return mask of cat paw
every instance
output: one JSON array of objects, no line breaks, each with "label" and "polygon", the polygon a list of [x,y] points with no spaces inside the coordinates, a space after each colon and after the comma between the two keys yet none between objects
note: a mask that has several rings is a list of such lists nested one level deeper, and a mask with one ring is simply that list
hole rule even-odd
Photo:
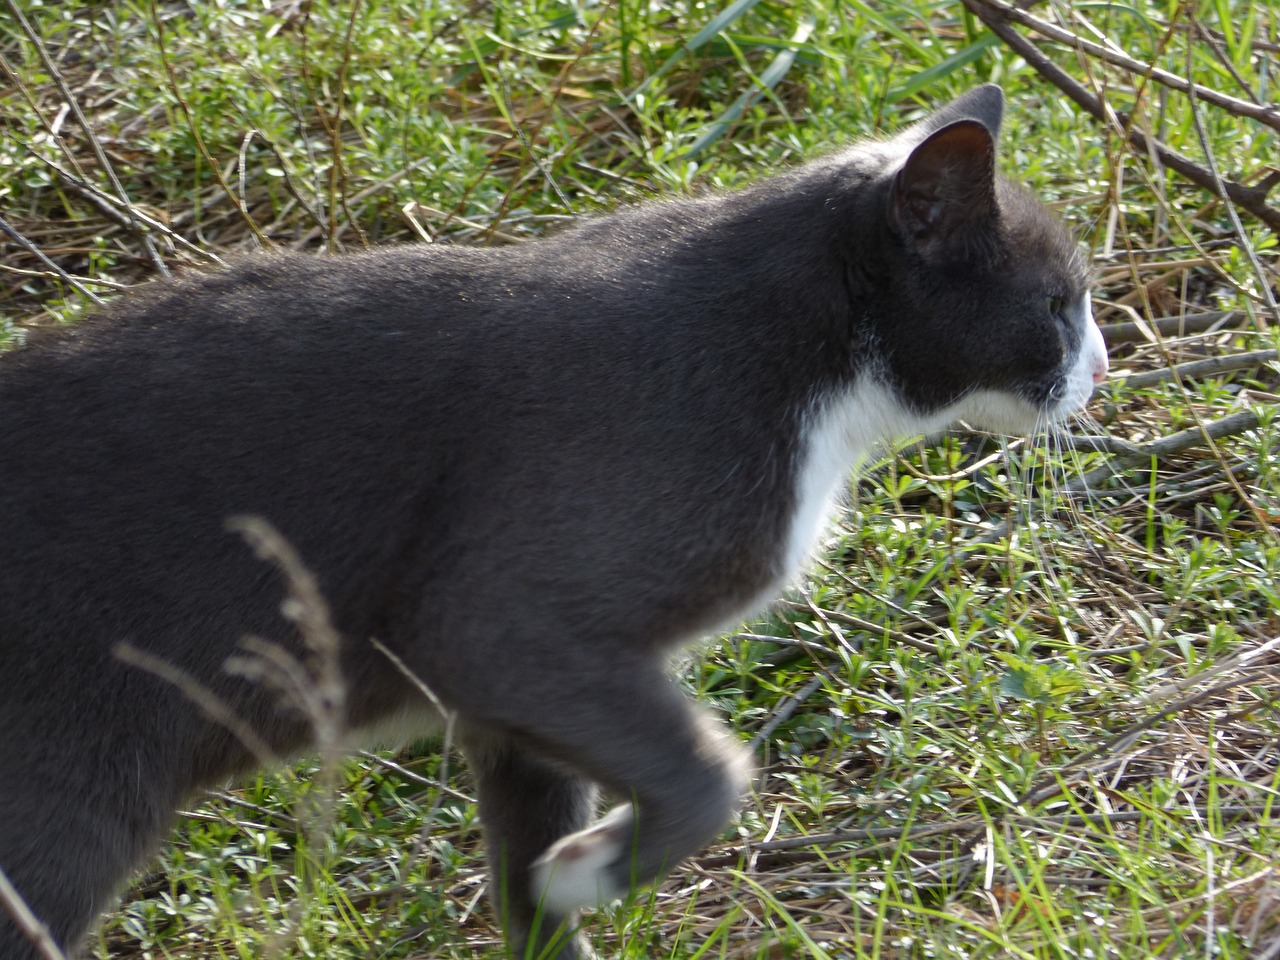
[{"label": "cat paw", "polygon": [[565,837],[553,844],[534,864],[532,870],[533,896],[550,913],[566,917],[579,909],[603,905],[625,896],[628,889],[619,885],[610,869],[629,847],[634,829],[634,812],[629,804],[615,808],[600,820],[588,828]]}]

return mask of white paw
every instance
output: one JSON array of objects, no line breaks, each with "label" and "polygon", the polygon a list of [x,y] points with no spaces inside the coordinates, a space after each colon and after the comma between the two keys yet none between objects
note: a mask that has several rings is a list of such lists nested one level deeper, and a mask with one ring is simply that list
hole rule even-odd
[{"label": "white paw", "polygon": [[534,864],[532,872],[533,897],[550,913],[563,916],[582,908],[603,905],[626,896],[627,888],[619,886],[607,870],[630,845],[634,827],[634,812],[628,804],[616,808],[590,827],[565,837],[553,844]]}]

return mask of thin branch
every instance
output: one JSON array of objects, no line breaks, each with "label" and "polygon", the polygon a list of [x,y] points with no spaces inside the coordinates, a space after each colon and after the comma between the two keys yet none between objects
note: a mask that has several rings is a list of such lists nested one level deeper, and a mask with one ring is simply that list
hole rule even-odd
[{"label": "thin branch", "polygon": [[27,937],[43,960],[67,960],[65,954],[59,949],[48,928],[31,910],[0,867],[0,905],[11,917],[22,934]]},{"label": "thin branch", "polygon": [[766,724],[753,736],[749,746],[752,751],[758,750],[777,728],[787,721],[805,700],[820,688],[826,677],[820,672],[813,676],[803,688],[794,695],[785,697],[775,708]]},{"label": "thin branch", "polygon": [[1209,170],[1197,164],[1160,141],[1131,126],[1126,116],[1117,112],[1075,80],[1010,25],[1008,13],[991,0],[962,0],[965,6],[1029,64],[1099,122],[1120,132],[1141,156],[1151,156],[1186,179],[1215,195],[1225,194],[1231,201],[1257,218],[1275,232],[1280,233],[1280,211],[1266,203],[1267,190],[1280,180],[1278,175],[1268,175],[1256,186],[1248,186],[1235,181],[1219,179]]},{"label": "thin branch", "polygon": [[1181,381],[1206,377],[1229,372],[1256,368],[1266,363],[1276,361],[1278,357],[1277,350],[1269,349],[1220,356],[1187,362],[1173,366],[1127,375],[1115,374],[1112,382],[1108,383],[1107,388],[1114,391],[1122,385],[1126,389],[1136,389],[1148,387],[1171,380]]},{"label": "thin branch", "polygon": [[75,96],[39,36],[29,23],[15,0],[7,0],[7,4],[29,42],[33,45],[43,65],[57,86],[70,110],[83,131],[97,161],[123,205],[124,209],[129,216],[132,230],[142,243],[157,271],[163,276],[169,276],[168,268],[155,246],[146,226],[136,217],[127,192],[115,172],[114,168]]},{"label": "thin branch", "polygon": [[1245,317],[1241,311],[1227,311],[1213,311],[1176,316],[1162,317],[1140,322],[1126,321],[1102,325],[1100,328],[1107,346],[1148,341],[1152,330],[1163,338],[1187,336],[1235,326]]},{"label": "thin branch", "polygon": [[[732,867],[746,857],[765,864],[802,862],[816,858],[830,858],[830,852],[808,853],[804,848],[825,847],[848,843],[896,841],[916,842],[934,837],[963,836],[985,827],[988,820],[976,815],[968,815],[946,823],[903,827],[855,828],[781,838],[732,848],[732,852],[699,857],[694,863],[702,869]],[[1001,818],[1002,822],[1035,831],[1057,834],[1066,829],[1101,828],[1107,825],[1140,822],[1151,817],[1153,810],[1102,810],[1095,813],[1054,815],[1011,813]],[[1226,820],[1257,819],[1269,813],[1269,806],[1236,804],[1211,807],[1205,804],[1192,808],[1202,815],[1210,811]],[[1174,808],[1154,811],[1169,817],[1183,816],[1184,810]],[[869,851],[865,847],[850,852],[859,857],[865,857]]]},{"label": "thin branch", "polygon": [[[1118,754],[1145,732],[1149,732],[1172,717],[1185,712],[1222,692],[1257,681],[1274,680],[1275,674],[1274,666],[1239,674],[1224,682],[1194,693],[1123,729],[1101,744],[1075,758],[1063,768],[1055,773],[1055,777],[1069,771],[1079,775],[1099,773],[1118,762]],[[1054,795],[1059,787],[1057,782],[1038,787],[1033,786],[1019,801],[1020,805],[1034,805]]]},{"label": "thin branch", "polygon": [[1267,106],[1248,102],[1189,81],[1185,78],[1130,57],[1117,49],[1090,41],[1072,32],[1040,19],[1002,0],[979,0],[1009,21],[1015,22],[1049,39],[1071,47],[1083,53],[1147,78],[1169,88],[1185,93],[1189,93],[1234,115],[1252,119],[1280,132],[1280,112]]},{"label": "thin branch", "polygon": [[[367,235],[350,208],[347,193],[348,187],[343,156],[343,144],[341,132],[343,110],[347,93],[346,86],[352,55],[352,43],[357,17],[360,11],[361,0],[353,0],[343,41],[343,52],[336,84],[334,113],[330,127],[333,161],[330,171],[330,197],[329,210],[332,218],[336,203],[340,202],[349,225],[354,228],[362,245],[369,247]],[[332,220],[330,238],[334,239],[337,235],[336,220]]]},{"label": "thin branch", "polygon": [[58,164],[29,148],[32,156],[42,163],[71,189],[85,198],[106,218],[125,228],[131,227],[131,219],[143,223],[148,229],[162,234],[176,246],[200,257],[222,263],[221,259],[215,254],[193,243],[164,223],[112,197],[96,186],[76,176]]},{"label": "thin branch", "polygon": [[1135,445],[1127,452],[1117,453],[1113,460],[1073,479],[1062,487],[1064,494],[1077,493],[1092,489],[1125,467],[1137,465],[1197,447],[1224,437],[1242,433],[1257,427],[1259,422],[1258,414],[1251,410],[1245,410],[1202,425],[1197,425],[1144,444]]},{"label": "thin branch", "polygon": [[0,218],[0,230],[7,234],[17,243],[48,267],[50,271],[72,287],[80,294],[96,304],[101,305],[104,301],[87,288],[74,277],[64,270],[27,239],[1,216]]}]

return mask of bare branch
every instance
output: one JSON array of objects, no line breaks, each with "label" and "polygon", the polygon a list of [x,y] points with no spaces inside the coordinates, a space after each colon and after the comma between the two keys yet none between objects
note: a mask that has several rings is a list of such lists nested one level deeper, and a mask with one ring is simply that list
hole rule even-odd
[{"label": "bare branch", "polygon": [[1223,194],[1239,207],[1247,211],[1274,231],[1280,233],[1280,210],[1269,205],[1266,201],[1267,191],[1280,180],[1280,174],[1269,175],[1254,186],[1215,177],[1212,172],[1169,147],[1161,141],[1138,130],[1125,115],[1113,110],[1103,99],[1090,92],[1045,55],[1037,46],[1013,28],[1008,10],[993,0],[963,0],[966,7],[1045,78],[1056,86],[1074,102],[1098,121],[1122,134],[1137,152],[1144,156],[1151,156],[1186,179],[1218,196]]},{"label": "bare branch", "polygon": [[42,64],[56,84],[72,114],[84,132],[97,161],[123,205],[124,210],[130,217],[131,229],[142,243],[157,271],[163,276],[169,276],[168,268],[153,242],[147,227],[136,218],[126,190],[116,174],[113,166],[76,98],[41,39],[32,27],[15,0],[7,0],[7,4],[24,35],[36,50]]},{"label": "bare branch", "polygon": [[1185,78],[1130,57],[1115,48],[1096,43],[1046,21],[1040,19],[1002,0],[980,0],[992,10],[997,11],[1009,21],[1015,22],[1051,40],[1062,43],[1087,55],[1104,61],[1183,93],[1191,92],[1196,98],[1221,108],[1234,115],[1252,119],[1280,132],[1280,112],[1268,106],[1251,103],[1189,81]]}]

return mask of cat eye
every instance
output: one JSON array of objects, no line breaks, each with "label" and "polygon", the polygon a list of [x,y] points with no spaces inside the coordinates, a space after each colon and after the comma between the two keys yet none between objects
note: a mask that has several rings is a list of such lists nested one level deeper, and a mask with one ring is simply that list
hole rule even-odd
[{"label": "cat eye", "polygon": [[1066,298],[1059,296],[1050,296],[1046,298],[1046,305],[1049,312],[1054,318],[1062,322],[1066,321],[1065,309],[1066,305]]}]

